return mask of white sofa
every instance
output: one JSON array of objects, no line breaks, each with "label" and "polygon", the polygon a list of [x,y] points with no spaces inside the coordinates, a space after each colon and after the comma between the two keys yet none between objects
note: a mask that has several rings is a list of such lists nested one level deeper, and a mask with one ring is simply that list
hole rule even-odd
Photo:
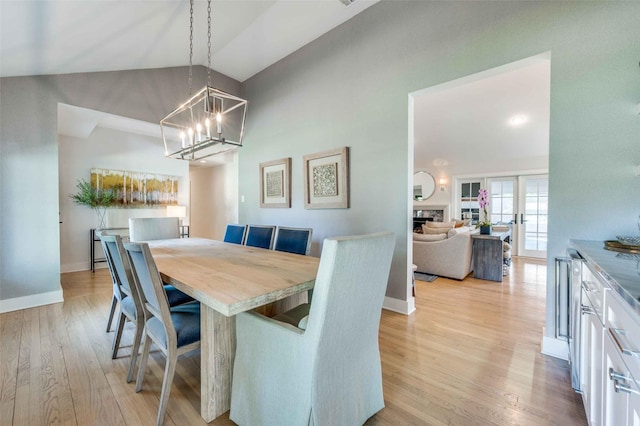
[{"label": "white sofa", "polygon": [[417,267],[417,272],[427,273],[429,274],[462,280],[473,270],[472,263],[472,240],[470,236],[474,231],[469,232],[461,232],[444,239],[440,239],[436,236],[417,234],[414,233],[413,244],[413,262]]}]

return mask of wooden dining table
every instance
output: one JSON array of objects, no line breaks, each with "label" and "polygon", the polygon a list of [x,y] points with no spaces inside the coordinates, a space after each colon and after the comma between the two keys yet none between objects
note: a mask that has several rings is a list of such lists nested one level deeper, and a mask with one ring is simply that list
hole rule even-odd
[{"label": "wooden dining table", "polygon": [[163,280],[201,302],[201,415],[207,423],[230,409],[230,396],[236,340],[235,335],[235,315],[297,294],[313,288],[319,264],[319,258],[251,247],[200,238],[186,238],[182,239],[148,241],[155,262]]}]

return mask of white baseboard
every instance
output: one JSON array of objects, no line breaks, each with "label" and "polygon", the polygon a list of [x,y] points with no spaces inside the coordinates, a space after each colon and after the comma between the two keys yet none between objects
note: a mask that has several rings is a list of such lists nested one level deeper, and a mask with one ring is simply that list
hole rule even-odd
[{"label": "white baseboard", "polygon": [[385,309],[403,314],[408,315],[415,311],[415,299],[416,298],[412,297],[407,301],[402,300],[385,296],[383,305],[383,309]]},{"label": "white baseboard", "polygon": [[552,356],[564,360],[568,360],[568,344],[566,341],[550,337],[544,336],[543,332],[542,347],[541,353],[545,355]]},{"label": "white baseboard", "polygon": [[[63,273],[83,271],[87,271],[90,270],[90,264],[86,262],[77,262],[79,263],[62,264],[60,268],[60,272]],[[95,265],[95,269],[107,268],[107,264],[103,262]]]},{"label": "white baseboard", "polygon": [[0,300],[0,313],[12,312],[13,311],[41,306],[55,303],[64,302],[63,293],[61,289],[60,290],[15,298],[10,299]]}]

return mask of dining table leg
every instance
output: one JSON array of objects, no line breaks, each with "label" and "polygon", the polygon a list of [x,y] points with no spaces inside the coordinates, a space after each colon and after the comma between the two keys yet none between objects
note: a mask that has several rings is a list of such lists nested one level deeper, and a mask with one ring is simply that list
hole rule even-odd
[{"label": "dining table leg", "polygon": [[201,416],[207,423],[212,421],[230,409],[231,386],[236,344],[235,325],[235,316],[227,317],[201,302]]}]

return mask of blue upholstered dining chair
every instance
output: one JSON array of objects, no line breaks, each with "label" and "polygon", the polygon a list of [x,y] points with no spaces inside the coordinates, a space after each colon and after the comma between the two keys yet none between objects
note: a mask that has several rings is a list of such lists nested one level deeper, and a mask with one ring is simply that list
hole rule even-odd
[{"label": "blue upholstered dining chair", "polygon": [[248,225],[247,233],[244,244],[247,246],[249,246],[267,249],[272,249],[275,233],[276,226],[254,225]]},{"label": "blue upholstered dining chair", "polygon": [[228,224],[226,228],[225,236],[223,241],[225,242],[237,244],[243,244],[245,239],[247,227],[246,225],[242,225]]},{"label": "blue upholstered dining chair", "polygon": [[[130,367],[127,377],[127,382],[132,381],[142,335],[143,323],[137,319],[143,317],[142,299],[133,283],[133,278],[129,261],[124,248],[121,236],[117,235],[107,235],[104,231],[100,236],[101,242],[109,268],[114,286],[114,297],[118,297],[120,307],[117,318],[117,325],[112,348],[112,359],[116,358],[120,346],[120,342],[126,320],[135,324],[135,330]],[[170,306],[175,306],[194,301],[194,299],[170,285],[164,284],[163,288]]]},{"label": "blue upholstered dining chair", "polygon": [[[133,378],[143,327],[143,313],[141,299],[135,286],[131,284],[133,279],[128,261],[125,255],[121,237],[118,235],[106,235],[106,233],[101,233],[100,238],[112,279],[113,283],[114,300],[117,298],[119,302],[119,311],[117,317],[117,324],[112,347],[112,359],[116,359],[125,323],[127,320],[131,322],[135,325],[135,333],[131,355],[130,365],[127,377],[127,382],[130,382]],[[112,315],[114,306],[112,304]]]},{"label": "blue upholstered dining chair", "polygon": [[274,246],[274,250],[287,252],[297,254],[308,255],[310,250],[312,239],[312,234],[313,230],[310,228],[295,228],[278,226],[277,229]]},{"label": "blue upholstered dining chair", "polygon": [[380,356],[378,344],[378,329],[390,268],[395,241],[394,233],[379,233],[362,236],[329,238],[325,239],[315,285],[314,298],[310,305],[301,305],[291,312],[270,318],[251,311],[236,315],[237,348],[233,374],[230,420],[244,426],[269,424],[282,426],[293,425],[359,425],[384,407]]},{"label": "blue upholstered dining chair", "polygon": [[135,285],[142,296],[145,320],[143,351],[137,377],[135,391],[139,392],[142,388],[146,366],[152,342],[156,344],[166,357],[166,361],[156,425],[161,425],[164,421],[178,356],[200,347],[200,304],[196,302],[184,304],[170,308],[164,291],[163,284],[147,243],[125,243],[125,248],[132,267]]}]

